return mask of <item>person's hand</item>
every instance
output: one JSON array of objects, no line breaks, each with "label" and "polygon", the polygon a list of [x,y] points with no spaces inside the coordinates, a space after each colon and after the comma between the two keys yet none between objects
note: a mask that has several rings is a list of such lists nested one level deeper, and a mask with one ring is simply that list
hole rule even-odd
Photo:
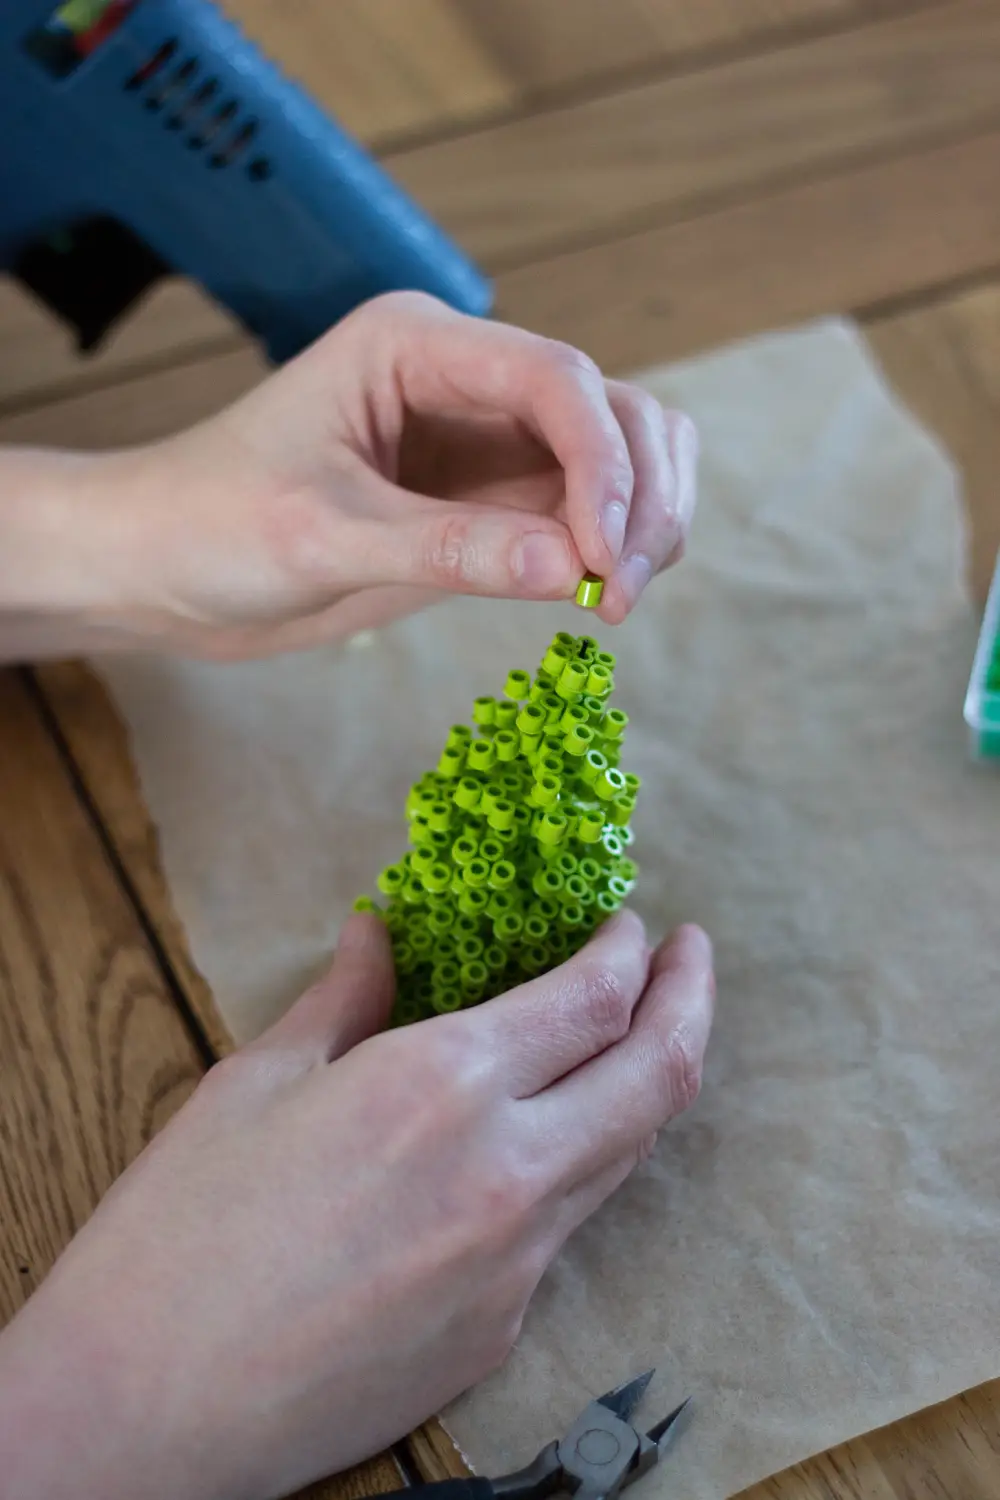
[{"label": "person's hand", "polygon": [[639,919],[627,912],[607,924],[578,955],[556,971],[476,1009],[375,1036],[391,1008],[393,974],[387,934],[373,916],[350,918],[331,973],[261,1039],[211,1070],[189,1103],[120,1180],[0,1342],[0,1432],[5,1500],[223,1499],[277,1496],[382,1449],[497,1366],[513,1346],[529,1299],[559,1247],[650,1151],[659,1127],[695,1100],[711,1021],[714,985],[709,941],[693,927],[651,953]]},{"label": "person's hand", "polygon": [[653,575],[680,556],[695,503],[696,436],[692,423],[636,387],[604,379],[591,361],[574,349],[506,325],[465,317],[420,294],[391,294],[361,307],[308,350],[224,412],[174,439],[117,456],[104,473],[114,501],[113,546],[106,554],[129,633],[170,648],[217,657],[244,657],[309,646],[378,624],[451,592],[547,601],[571,598],[585,570],[607,579],[599,615],[609,625],[622,622]]}]

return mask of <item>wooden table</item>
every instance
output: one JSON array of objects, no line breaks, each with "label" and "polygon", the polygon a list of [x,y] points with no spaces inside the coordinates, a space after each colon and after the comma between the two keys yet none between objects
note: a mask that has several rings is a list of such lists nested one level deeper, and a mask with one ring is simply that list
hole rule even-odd
[{"label": "wooden table", "polygon": [[[497,278],[500,315],[585,347],[610,370],[629,370],[776,325],[837,312],[859,317],[892,381],[963,466],[972,523],[972,580],[981,593],[1000,533],[1000,0],[337,0],[241,0],[233,6],[247,27],[385,157],[392,170]],[[188,955],[158,869],[155,842],[112,710],[80,666],[0,675],[0,1322],[15,1312],[119,1171],[184,1099],[228,1039]],[[228,320],[190,287],[165,286],[94,362],[76,363],[60,331],[13,289],[0,283],[0,440],[101,446],[157,436],[220,406],[261,374],[259,358]],[[924,1496],[995,1500],[1000,1491],[1000,1381],[827,1454],[749,1491],[743,1500],[913,1500]],[[405,1462],[427,1476],[459,1471],[456,1454],[433,1423],[407,1444]],[[398,1485],[401,1471],[389,1456],[316,1491],[344,1498]]]}]

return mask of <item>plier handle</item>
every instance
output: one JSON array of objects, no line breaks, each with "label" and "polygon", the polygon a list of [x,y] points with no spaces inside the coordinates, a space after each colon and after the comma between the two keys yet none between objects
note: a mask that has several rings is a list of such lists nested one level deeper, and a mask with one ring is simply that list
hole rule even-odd
[{"label": "plier handle", "polygon": [[473,1477],[433,1482],[382,1496],[378,1500],[544,1500],[561,1492],[581,1500],[612,1500],[659,1461],[676,1434],[678,1421],[690,1402],[684,1402],[646,1433],[634,1427],[630,1419],[655,1372],[650,1371],[592,1401],[581,1413],[563,1438],[548,1444],[525,1469],[494,1479]]}]

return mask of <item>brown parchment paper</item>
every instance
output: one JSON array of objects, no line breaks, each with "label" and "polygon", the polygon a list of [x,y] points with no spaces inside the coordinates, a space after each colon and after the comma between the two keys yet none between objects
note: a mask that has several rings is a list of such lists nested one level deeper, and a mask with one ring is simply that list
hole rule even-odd
[{"label": "brown parchment paper", "polygon": [[[827,324],[765,339],[644,378],[660,398],[693,412],[703,433],[702,501],[688,558],[607,644],[619,653],[616,700],[630,712],[629,762],[642,776],[637,906],[657,931],[686,918],[703,922],[717,941],[720,1007],[703,1095],[692,1114],[663,1134],[656,1156],[575,1238],[541,1286],[508,1367],[446,1413],[449,1426],[478,1469],[488,1473],[521,1464],[590,1396],[653,1363],[659,1369],[651,1413],[692,1392],[694,1415],[670,1462],[644,1481],[644,1496],[716,1500],[812,1452],[1000,1373],[1000,778],[967,763],[961,709],[976,627],[963,584],[964,539],[957,480],[946,458],[889,396],[851,328]],[[401,848],[405,787],[438,753],[445,727],[516,665],[533,666],[552,630],[583,619],[568,609],[457,601],[349,646],[250,667],[107,661],[103,672],[128,720],[171,885],[194,952],[236,1037],[249,1038],[281,1010],[325,961],[349,902]]]}]

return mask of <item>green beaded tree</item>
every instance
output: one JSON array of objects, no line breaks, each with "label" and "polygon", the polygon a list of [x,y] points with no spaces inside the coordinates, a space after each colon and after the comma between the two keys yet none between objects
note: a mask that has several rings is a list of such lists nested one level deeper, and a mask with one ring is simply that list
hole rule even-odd
[{"label": "green beaded tree", "polygon": [[354,909],[379,912],[391,933],[398,984],[393,1024],[405,1024],[489,999],[564,962],[622,902],[634,884],[638,869],[626,853],[633,839],[630,823],[640,779],[618,769],[628,715],[610,706],[615,658],[590,637],[559,632],[552,641],[534,678],[520,669],[509,673],[502,698],[480,697],[472,706],[474,727],[453,725],[437,767],[412,786],[406,803],[411,849],[377,878],[386,906],[361,896]]}]

